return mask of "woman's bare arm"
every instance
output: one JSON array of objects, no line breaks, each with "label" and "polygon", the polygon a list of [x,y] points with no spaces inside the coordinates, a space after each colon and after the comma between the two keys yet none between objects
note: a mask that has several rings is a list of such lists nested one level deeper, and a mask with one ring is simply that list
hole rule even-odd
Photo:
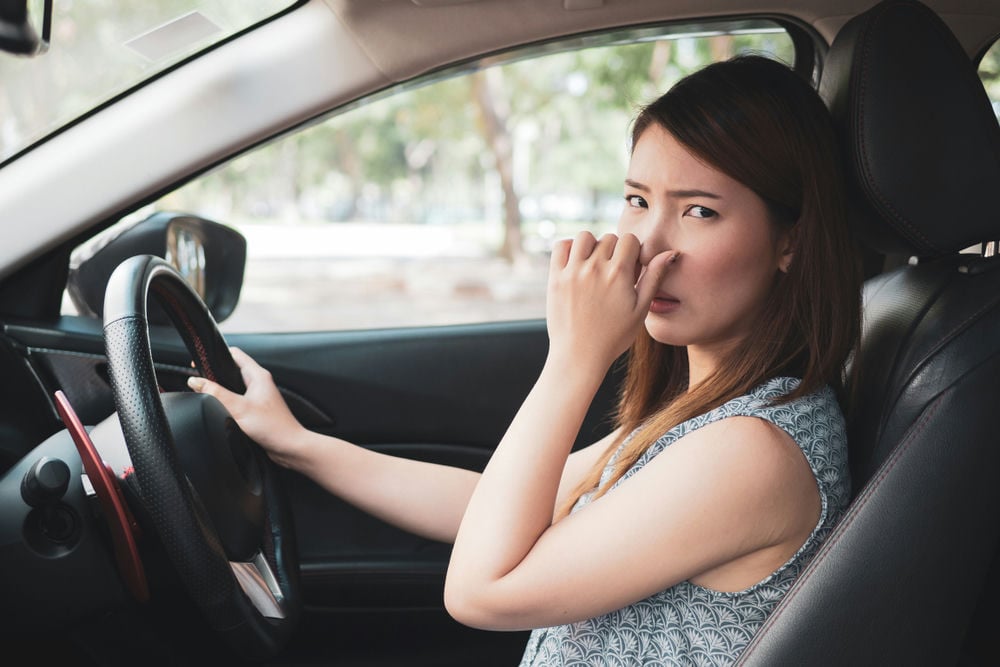
[{"label": "woman's bare arm", "polygon": [[[407,459],[377,452],[341,439],[308,431],[294,419],[277,390],[269,373],[241,350],[233,348],[233,356],[239,365],[248,388],[244,396],[229,392],[212,382],[193,380],[192,387],[219,399],[248,435],[263,446],[271,458],[281,465],[305,475],[336,496],[383,521],[426,538],[449,543],[453,542],[470,497],[480,477],[478,472],[455,467]],[[565,476],[560,493],[568,494],[574,489],[607,445],[607,438],[573,454],[567,461]]]}]

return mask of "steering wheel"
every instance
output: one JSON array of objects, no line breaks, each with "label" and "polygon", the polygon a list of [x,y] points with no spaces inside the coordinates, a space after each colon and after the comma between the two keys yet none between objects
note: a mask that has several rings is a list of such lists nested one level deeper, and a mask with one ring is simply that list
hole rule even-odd
[{"label": "steering wheel", "polygon": [[150,344],[147,311],[148,295],[154,296],[180,334],[200,374],[239,394],[246,390],[242,377],[207,306],[175,269],[159,257],[140,254],[121,263],[108,281],[104,305],[104,336],[114,400],[126,444],[133,465],[138,497],[185,589],[203,613],[209,625],[238,654],[253,661],[276,655],[291,634],[301,611],[297,558],[290,507],[280,486],[275,464],[241,431],[220,402],[209,395],[185,392],[161,393],[155,376]]}]

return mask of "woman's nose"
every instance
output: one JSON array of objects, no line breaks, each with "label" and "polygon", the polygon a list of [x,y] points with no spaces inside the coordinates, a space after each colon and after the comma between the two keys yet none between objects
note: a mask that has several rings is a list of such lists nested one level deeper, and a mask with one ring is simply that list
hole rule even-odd
[{"label": "woman's nose", "polygon": [[645,265],[658,254],[665,251],[674,249],[671,243],[672,232],[669,219],[666,213],[650,210],[644,216],[636,217],[623,215],[619,222],[619,234],[630,233],[635,235],[640,243],[640,264]]},{"label": "woman's nose", "polygon": [[665,251],[672,250],[673,248],[669,240],[661,229],[658,234],[655,230],[651,230],[644,233],[640,230],[636,235],[640,242],[640,253],[639,260],[642,265],[647,265],[653,257]]}]

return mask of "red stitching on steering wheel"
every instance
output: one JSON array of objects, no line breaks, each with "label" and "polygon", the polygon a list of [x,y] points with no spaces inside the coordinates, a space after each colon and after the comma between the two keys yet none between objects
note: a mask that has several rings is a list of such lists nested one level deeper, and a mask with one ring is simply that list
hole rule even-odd
[{"label": "red stitching on steering wheel", "polygon": [[216,381],[216,377],[209,364],[207,351],[203,343],[194,326],[181,306],[174,295],[160,286],[153,283],[150,287],[156,291],[157,295],[169,303],[174,312],[181,320],[184,326],[187,330],[192,340],[204,374],[206,378],[211,381]]}]

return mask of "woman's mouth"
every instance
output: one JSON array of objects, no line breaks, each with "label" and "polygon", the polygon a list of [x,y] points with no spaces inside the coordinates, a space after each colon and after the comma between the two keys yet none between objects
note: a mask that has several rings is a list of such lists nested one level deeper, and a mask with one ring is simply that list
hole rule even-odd
[{"label": "woman's mouth", "polygon": [[674,311],[680,306],[680,302],[677,298],[665,293],[658,293],[654,298],[649,308],[649,312],[656,314],[666,314]]}]

